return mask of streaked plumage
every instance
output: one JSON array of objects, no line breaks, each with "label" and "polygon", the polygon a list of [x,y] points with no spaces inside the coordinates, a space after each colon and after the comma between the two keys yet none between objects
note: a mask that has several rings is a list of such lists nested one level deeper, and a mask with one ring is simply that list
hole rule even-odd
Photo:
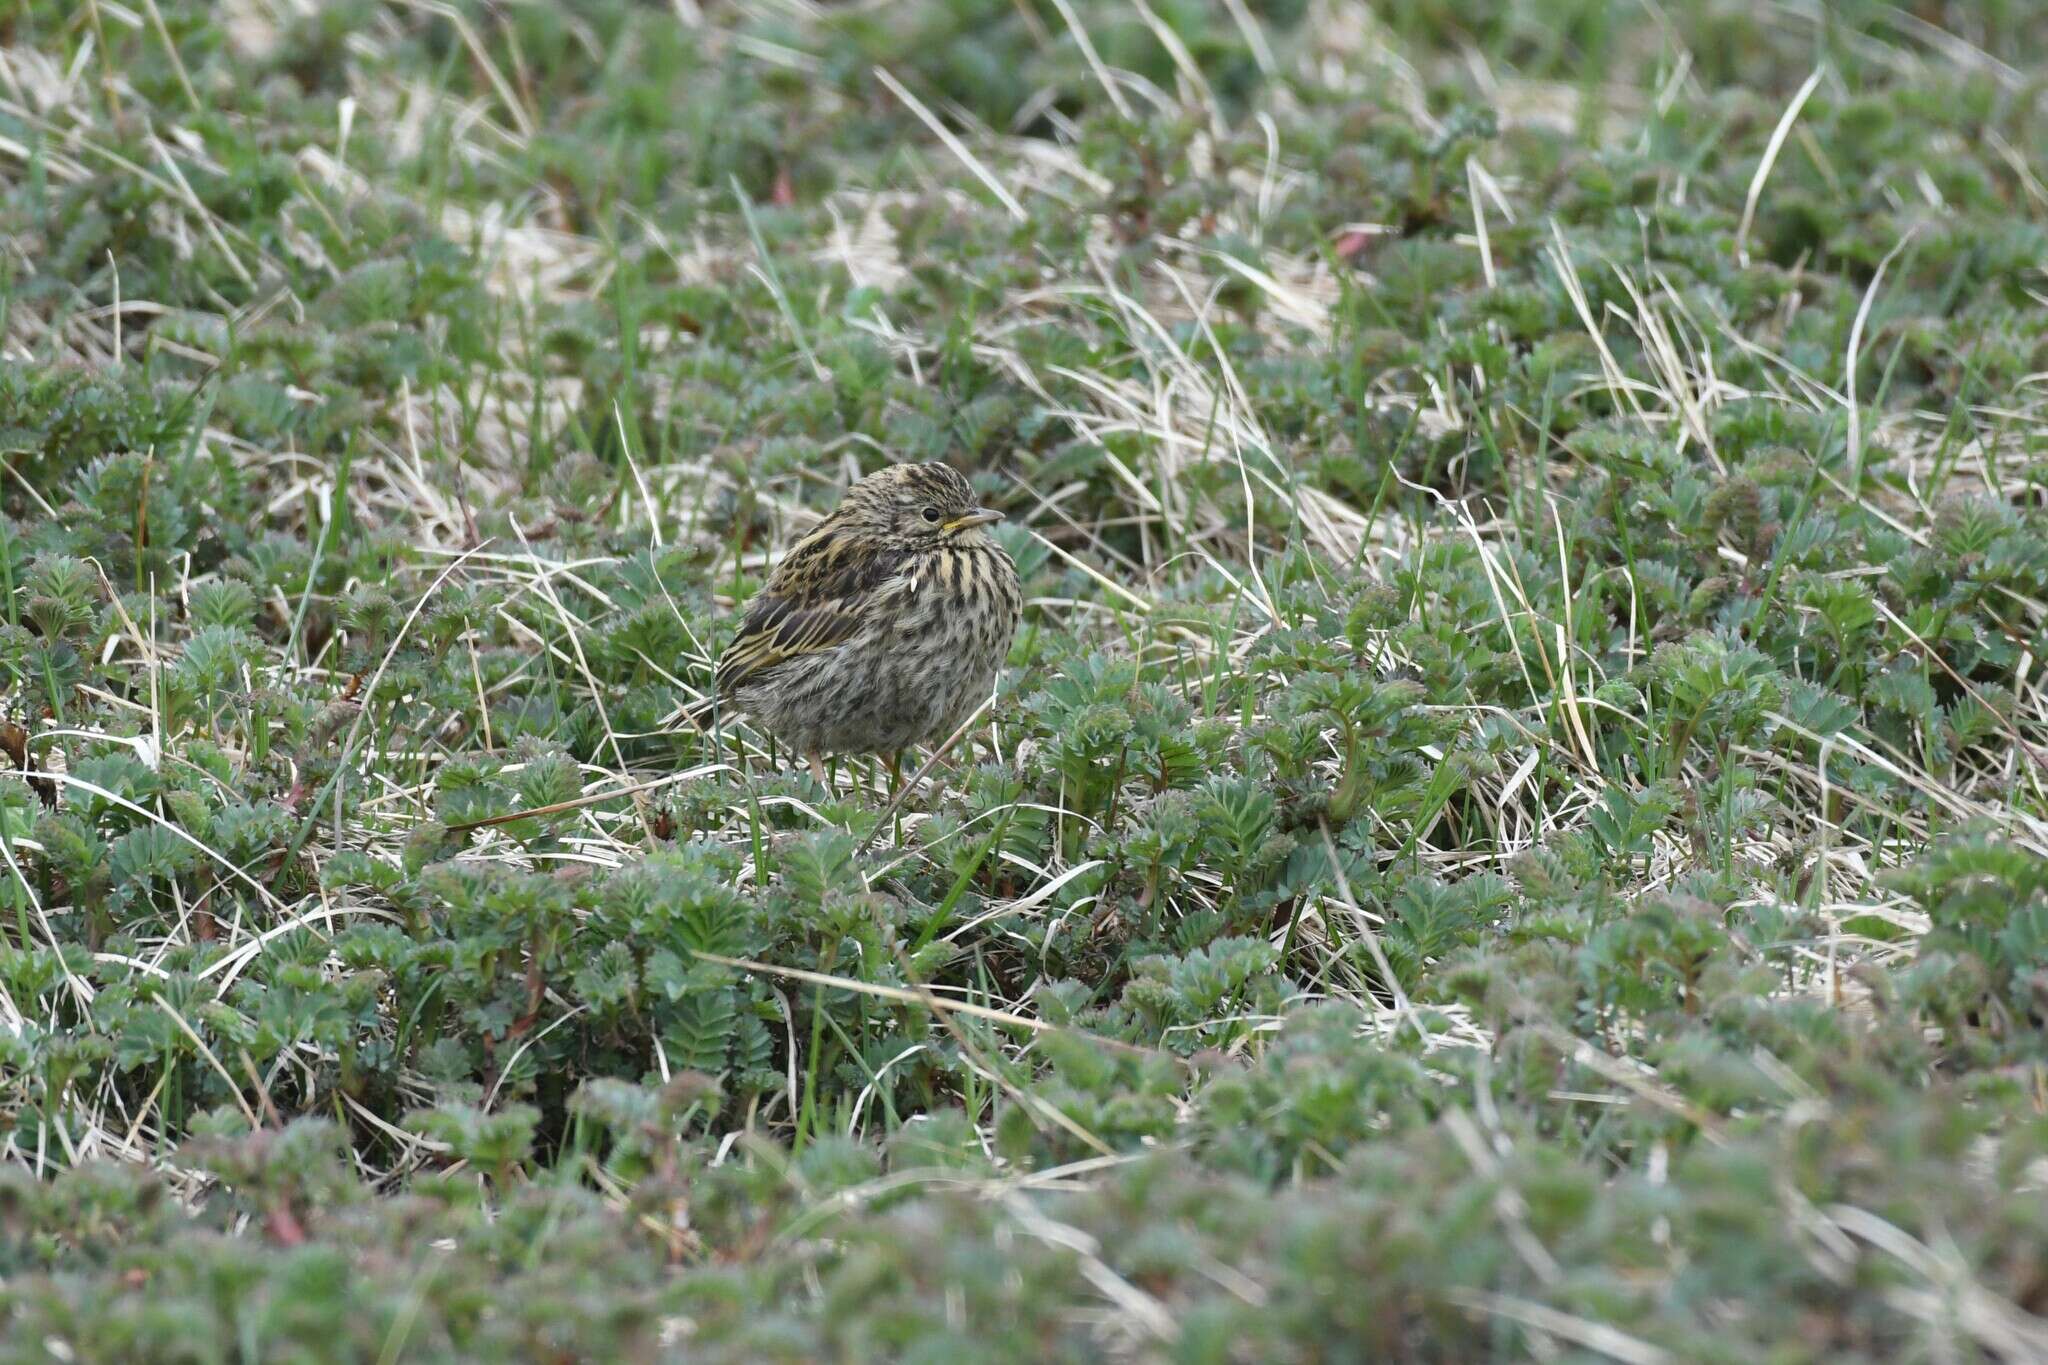
[{"label": "streaked plumage", "polygon": [[746,609],[737,635],[718,662],[715,687],[722,698],[813,762],[823,753],[897,753],[913,743],[942,741],[989,694],[1014,637],[1023,604],[1015,565],[984,529],[1001,514],[978,508],[967,480],[946,465],[931,463],[888,467],[852,485],[833,514],[795,545]]}]

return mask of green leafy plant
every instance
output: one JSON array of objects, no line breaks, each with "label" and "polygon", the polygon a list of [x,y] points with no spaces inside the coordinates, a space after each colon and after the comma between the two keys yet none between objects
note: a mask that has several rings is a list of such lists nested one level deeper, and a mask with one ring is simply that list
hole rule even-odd
[{"label": "green leafy plant", "polygon": [[[2040,15],[2028,4],[1672,5],[911,0],[892,5],[20,4],[0,14],[0,1355],[0,1359],[1296,1360],[1474,1360],[1983,1361],[2048,1358],[2039,1076],[2048,985],[2042,649],[2048,558]],[[1028,606],[989,705],[945,755],[835,758],[823,784],[712,688],[735,613],[855,476],[895,459],[948,460],[995,509]]]}]

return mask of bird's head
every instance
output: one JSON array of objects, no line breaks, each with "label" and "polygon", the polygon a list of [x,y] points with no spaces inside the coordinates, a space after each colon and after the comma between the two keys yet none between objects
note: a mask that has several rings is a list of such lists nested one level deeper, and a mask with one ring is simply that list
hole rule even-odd
[{"label": "bird's head", "polygon": [[1003,513],[978,506],[972,489],[963,476],[944,463],[890,465],[850,486],[833,518],[857,533],[893,541],[915,549],[932,549],[947,543],[977,542],[986,538],[985,527],[1002,518]]}]

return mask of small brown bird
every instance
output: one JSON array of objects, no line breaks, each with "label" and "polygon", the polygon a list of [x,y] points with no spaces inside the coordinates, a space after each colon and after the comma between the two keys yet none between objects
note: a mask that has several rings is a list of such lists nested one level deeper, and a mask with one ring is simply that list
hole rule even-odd
[{"label": "small brown bird", "polygon": [[979,506],[966,479],[944,463],[886,467],[851,486],[835,511],[793,547],[747,607],[737,635],[717,663],[716,693],[808,759],[814,775],[824,782],[823,753],[886,754],[896,774],[902,748],[944,739],[988,696],[1013,640],[1023,606],[1016,566],[985,529],[1003,514]]}]

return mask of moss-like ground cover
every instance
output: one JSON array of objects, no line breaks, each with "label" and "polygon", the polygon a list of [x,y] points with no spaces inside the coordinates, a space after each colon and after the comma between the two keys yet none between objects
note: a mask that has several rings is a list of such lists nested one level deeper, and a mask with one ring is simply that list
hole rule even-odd
[{"label": "moss-like ground cover", "polygon": [[[0,9],[0,1164],[0,1359],[23,1360],[2038,1361],[2048,1354],[2048,10],[2036,2],[1139,0],[17,1]],[[742,724],[665,734],[662,717],[704,693],[735,608],[852,476],[892,459],[950,459],[1000,508],[1030,605],[984,723],[894,811],[875,765],[842,761],[827,790]]]}]

